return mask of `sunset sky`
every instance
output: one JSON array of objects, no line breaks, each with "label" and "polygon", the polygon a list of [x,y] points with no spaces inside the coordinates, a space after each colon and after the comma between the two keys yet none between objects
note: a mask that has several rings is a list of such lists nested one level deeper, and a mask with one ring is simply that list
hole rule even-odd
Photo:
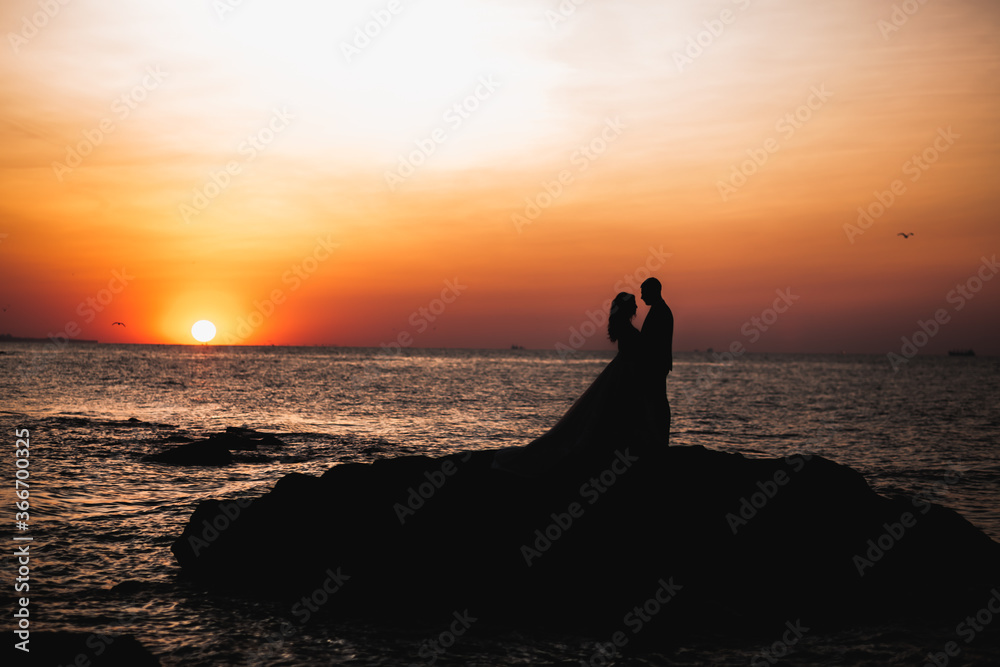
[{"label": "sunset sky", "polygon": [[[217,343],[453,347],[611,348],[586,322],[619,290],[653,270],[676,317],[675,349],[724,348],[737,341],[758,352],[894,352],[940,309],[942,322],[921,352],[971,347],[981,354],[1000,354],[1000,244],[1000,4],[992,0],[744,0],[719,2],[466,0],[344,2],[252,0],[6,0],[0,9],[0,147],[0,333],[41,337],[67,330],[101,342],[192,343],[191,324],[204,318],[218,325]],[[779,291],[798,297],[762,330],[750,318],[767,317]]]}]

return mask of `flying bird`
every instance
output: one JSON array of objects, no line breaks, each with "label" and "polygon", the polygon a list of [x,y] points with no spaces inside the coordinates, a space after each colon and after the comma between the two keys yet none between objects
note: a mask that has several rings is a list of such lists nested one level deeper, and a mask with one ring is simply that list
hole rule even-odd
[{"label": "flying bird", "polygon": [[112,326],[116,325],[120,325],[124,328],[125,327],[124,323],[123,323],[119,321],[116,321],[112,323]]},{"label": "flying bird", "polygon": [[907,237],[912,236],[915,234],[911,232],[912,233],[899,233],[896,235],[904,237],[904,239],[909,238]]}]

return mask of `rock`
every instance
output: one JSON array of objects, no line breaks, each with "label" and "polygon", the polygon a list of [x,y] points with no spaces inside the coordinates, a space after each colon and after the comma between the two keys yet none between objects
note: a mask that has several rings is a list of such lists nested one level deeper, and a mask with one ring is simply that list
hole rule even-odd
[{"label": "rock", "polygon": [[162,452],[141,457],[141,461],[177,465],[221,466],[228,465],[233,461],[232,453],[222,444],[208,439],[172,447]]},{"label": "rock", "polygon": [[251,429],[240,427],[228,427],[224,433],[211,434],[208,438],[212,441],[223,444],[228,450],[255,451],[260,445],[276,448],[284,447],[284,443],[274,435],[269,433],[261,433]]},{"label": "rock", "polygon": [[172,550],[184,573],[209,585],[262,596],[309,597],[325,611],[350,616],[419,620],[469,610],[474,617],[505,623],[610,633],[643,629],[643,640],[660,640],[680,632],[712,634],[778,627],[791,620],[815,627],[906,619],[951,621],[981,607],[1000,580],[1000,546],[951,510],[918,499],[881,497],[852,469],[813,455],[758,460],[698,447],[672,447],[646,452],[625,446],[568,464],[530,480],[491,468],[492,452],[473,452],[438,458],[412,456],[335,466],[319,478],[295,473],[282,477],[268,494],[252,501],[201,502]]},{"label": "rock", "polygon": [[107,635],[100,633],[31,631],[28,647],[31,652],[25,653],[16,649],[11,649],[15,661],[7,664],[56,665],[88,665],[94,667],[156,667],[162,663],[152,654],[132,635]]},{"label": "rock", "polygon": [[144,421],[136,417],[131,417],[125,420],[114,420],[106,422],[108,425],[120,428],[149,428],[154,430],[165,429],[176,429],[177,425],[164,424]]},{"label": "rock", "polygon": [[[271,433],[260,433],[251,429],[239,427],[227,427],[226,432],[211,434],[205,439],[170,448],[162,452],[142,457],[141,461],[181,465],[194,465],[217,466],[228,465],[232,463],[265,463],[275,460],[262,454],[239,454],[235,456],[231,452],[255,452],[260,445],[278,449],[284,446],[283,442]],[[176,439],[182,441],[191,439],[181,436],[172,436],[161,441],[166,442]]]}]

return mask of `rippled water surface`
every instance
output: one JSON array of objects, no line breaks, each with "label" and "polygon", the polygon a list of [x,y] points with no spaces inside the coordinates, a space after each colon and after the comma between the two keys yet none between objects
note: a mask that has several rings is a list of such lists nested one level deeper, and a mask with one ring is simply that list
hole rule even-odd
[{"label": "rippled water surface", "polygon": [[[319,474],[337,463],[419,453],[437,455],[468,448],[488,449],[528,442],[552,424],[599,373],[612,354],[582,353],[569,361],[544,351],[405,350],[401,356],[386,356],[375,350],[324,348],[256,348],[78,345],[59,352],[46,345],[6,343],[0,356],[1,429],[11,451],[16,427],[31,432],[31,521],[36,628],[133,633],[166,664],[242,664],[288,616],[288,610],[269,604],[191,590],[181,581],[169,548],[199,501],[208,498],[257,496],[290,471]],[[896,374],[882,356],[749,355],[732,363],[717,363],[704,354],[680,353],[668,384],[673,414],[672,444],[697,444],[756,457],[810,451],[858,469],[879,492],[927,493],[1000,541],[1000,360],[977,358],[917,357]],[[271,664],[427,664],[418,654],[427,632],[358,626],[309,626],[282,647]],[[798,648],[793,665],[916,664],[950,638],[930,630],[880,628],[845,637],[808,637]],[[265,451],[268,460],[215,468],[172,467],[140,462],[141,455],[163,449],[169,436],[201,437],[231,425],[275,432],[288,446]],[[445,660],[460,664],[578,664],[594,655],[593,639],[574,637],[531,637],[501,631],[454,646]],[[669,654],[636,658],[639,664],[748,664],[762,647],[713,645],[683,646]],[[999,655],[978,646],[968,664],[996,664]],[[13,456],[5,454],[0,465],[4,480],[13,480]],[[9,483],[5,481],[4,510],[12,513]],[[10,544],[10,521],[4,520],[2,537]]]}]

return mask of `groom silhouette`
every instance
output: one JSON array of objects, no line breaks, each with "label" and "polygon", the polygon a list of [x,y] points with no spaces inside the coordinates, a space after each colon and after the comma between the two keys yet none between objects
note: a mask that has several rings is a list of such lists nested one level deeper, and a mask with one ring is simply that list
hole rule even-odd
[{"label": "groom silhouette", "polygon": [[669,441],[671,415],[665,387],[666,377],[672,369],[672,341],[674,325],[674,316],[661,295],[662,286],[658,279],[650,277],[641,284],[641,298],[650,308],[642,327],[640,336],[645,357],[649,362],[645,372],[646,380],[643,393],[647,422],[653,435],[654,442],[667,445]]}]

